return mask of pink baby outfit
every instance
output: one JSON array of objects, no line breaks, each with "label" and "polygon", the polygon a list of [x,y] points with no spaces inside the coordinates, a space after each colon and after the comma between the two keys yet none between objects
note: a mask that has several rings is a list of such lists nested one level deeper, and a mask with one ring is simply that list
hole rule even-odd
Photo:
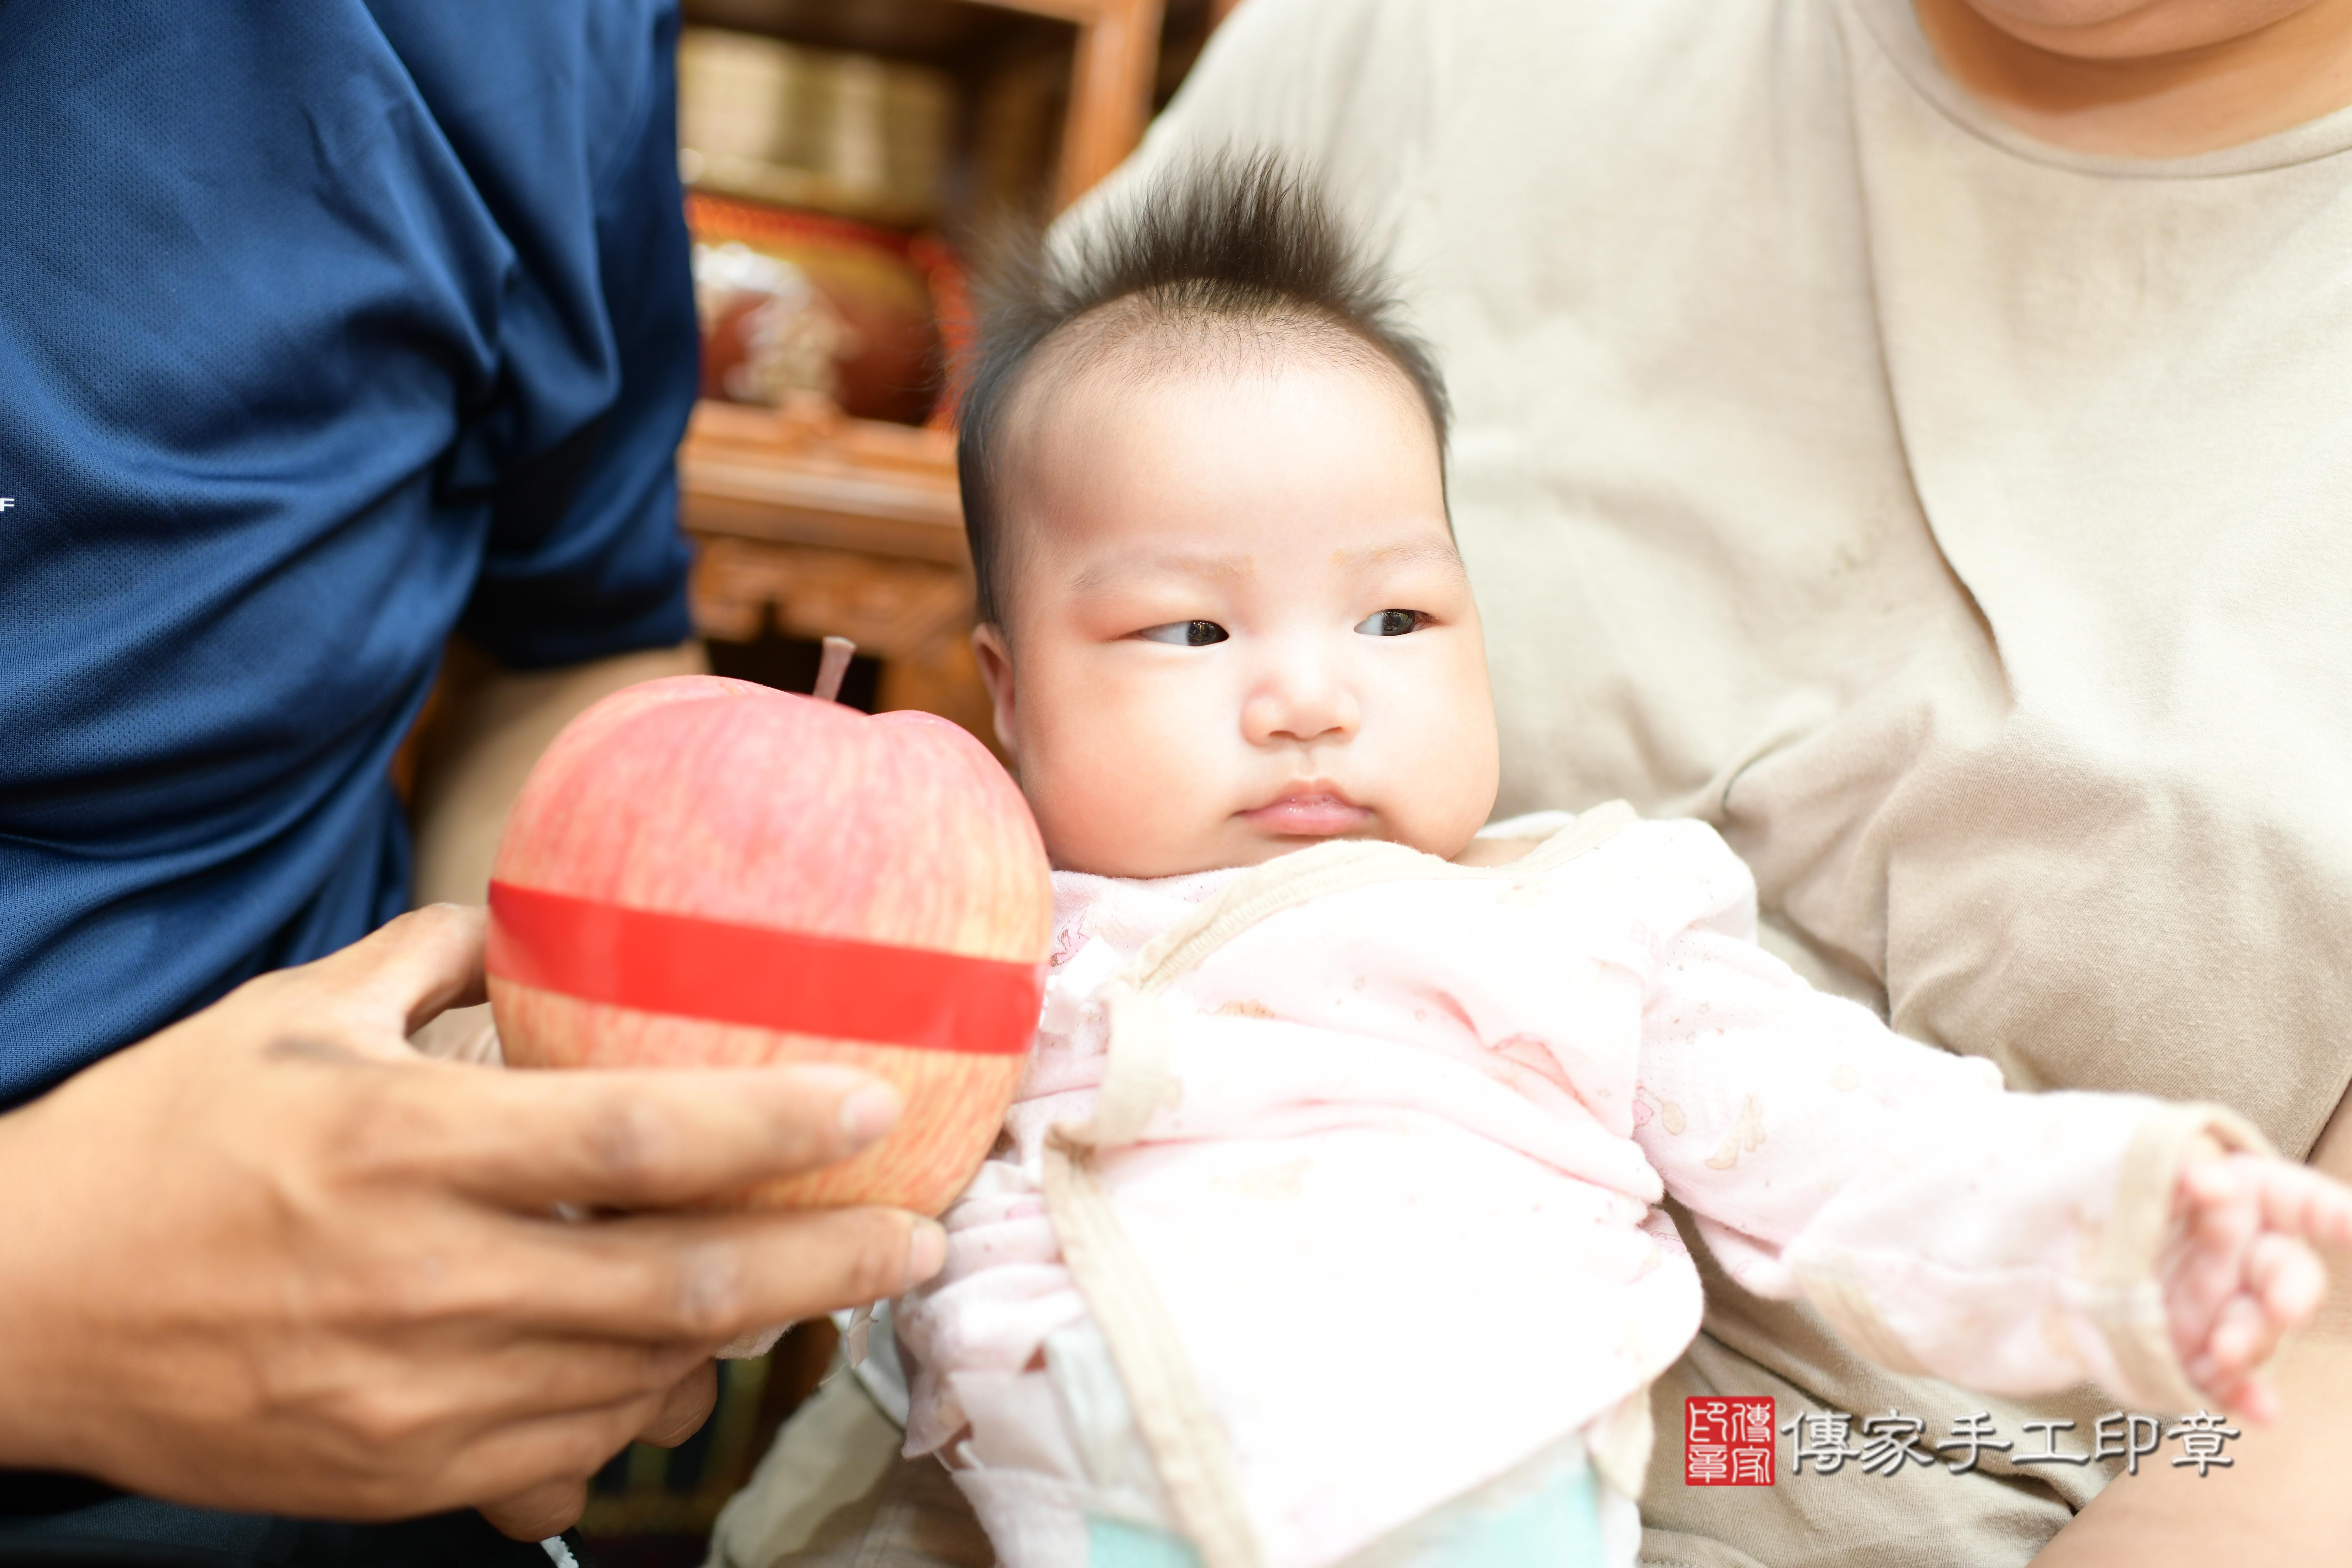
[{"label": "pink baby outfit", "polygon": [[1210,1568],[1318,1568],[1387,1542],[1559,1454],[1598,1472],[1612,1561],[1629,1561],[1648,1432],[1644,1390],[1698,1329],[1701,1284],[1659,1201],[1677,1197],[1737,1279],[1764,1295],[1808,1298],[1857,1348],[1885,1365],[2010,1394],[2096,1381],[2138,1408],[2182,1411],[2200,1403],[2173,1356],[2157,1277],[2179,1161],[2200,1131],[2245,1147],[2260,1140],[2228,1112],[2126,1096],[2003,1093],[1994,1067],[1903,1040],[1864,1008],[1813,991],[1755,944],[1754,889],[1745,867],[1704,824],[1640,821],[1619,805],[1492,830],[1544,841],[1510,865],[1472,869],[1389,844],[1330,843],[1253,868],[1140,882],[1056,875],[1057,942],[1036,1049],[998,1152],[951,1212],[946,1270],[898,1306],[898,1335],[917,1363],[907,1452],[943,1454],[1009,1568],[1104,1562],[1104,1520],[1185,1536]]}]

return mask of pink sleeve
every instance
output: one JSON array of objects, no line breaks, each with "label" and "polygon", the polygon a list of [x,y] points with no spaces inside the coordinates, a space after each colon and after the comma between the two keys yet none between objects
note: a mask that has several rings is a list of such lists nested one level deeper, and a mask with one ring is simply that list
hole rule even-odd
[{"label": "pink sleeve", "polygon": [[2143,1408],[2182,1409],[2200,1402],[2172,1349],[2157,1268],[2168,1237],[2179,1163],[2200,1131],[2242,1143],[2243,1127],[2226,1112],[2115,1094],[2006,1093],[1990,1061],[1951,1055],[1898,1037],[1864,1007],[1819,993],[1746,939],[1735,912],[1667,941],[1647,999],[1635,1137],[1732,1277],[1760,1296],[1808,1299],[1857,1350],[1894,1370],[1929,1373],[1990,1392],[2029,1394],[2092,1379]]}]

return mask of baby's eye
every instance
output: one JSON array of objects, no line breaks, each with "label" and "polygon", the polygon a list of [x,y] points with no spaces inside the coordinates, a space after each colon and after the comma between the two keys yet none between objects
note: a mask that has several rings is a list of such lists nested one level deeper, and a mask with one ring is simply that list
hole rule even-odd
[{"label": "baby's eye", "polygon": [[1429,624],[1430,618],[1424,613],[1402,609],[1388,609],[1375,613],[1355,626],[1354,630],[1360,634],[1376,637],[1397,637],[1410,634]]},{"label": "baby's eye", "polygon": [[1228,640],[1229,634],[1223,627],[1212,621],[1196,619],[1188,621],[1172,623],[1143,629],[1135,635],[1146,640],[1191,647],[1202,647]]}]

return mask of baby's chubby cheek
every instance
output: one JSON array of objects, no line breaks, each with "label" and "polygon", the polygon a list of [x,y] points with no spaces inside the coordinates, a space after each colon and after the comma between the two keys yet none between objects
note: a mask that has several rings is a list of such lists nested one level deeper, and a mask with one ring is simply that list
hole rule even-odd
[{"label": "baby's chubby cheek", "polygon": [[1391,685],[1370,703],[1358,761],[1374,780],[1390,837],[1444,859],[1460,854],[1492,814],[1499,784],[1499,743],[1482,648],[1475,626],[1455,632],[1444,655]]},{"label": "baby's chubby cheek", "polygon": [[1492,749],[1481,749],[1475,735],[1425,734],[1421,744],[1411,746],[1386,771],[1373,801],[1382,811],[1384,836],[1442,858],[1453,858],[1465,849],[1491,814],[1497,786]]},{"label": "baby's chubby cheek", "polygon": [[1229,847],[1219,843],[1232,812],[1239,807],[1226,759],[1213,737],[1198,732],[1179,707],[1117,700],[1116,694],[1097,693],[1095,700],[1051,707],[1049,722],[1023,725],[1015,773],[1035,816],[1051,860],[1057,868],[1134,879],[1171,875],[1233,863]]},{"label": "baby's chubby cheek", "polygon": [[1204,681],[1136,689],[1100,668],[1040,669],[1025,694],[1015,771],[1056,868],[1118,877],[1155,878],[1255,863],[1305,846],[1300,841],[1272,837],[1242,817],[1298,773],[1328,777],[1375,816],[1371,835],[1449,859],[1462,852],[1492,812],[1497,783],[1497,743],[1483,666],[1475,642],[1466,639],[1447,657],[1394,672],[1366,693],[1360,727],[1307,758],[1262,755],[1244,740],[1231,695]]}]

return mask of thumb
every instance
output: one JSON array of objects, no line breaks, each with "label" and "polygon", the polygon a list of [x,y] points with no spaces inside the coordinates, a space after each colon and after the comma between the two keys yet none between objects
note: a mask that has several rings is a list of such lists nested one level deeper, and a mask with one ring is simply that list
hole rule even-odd
[{"label": "thumb", "polygon": [[507,1498],[480,1504],[478,1510],[488,1522],[511,1540],[533,1542],[554,1536],[576,1523],[584,1510],[587,1496],[587,1481],[578,1478],[565,1478],[546,1481]]}]

